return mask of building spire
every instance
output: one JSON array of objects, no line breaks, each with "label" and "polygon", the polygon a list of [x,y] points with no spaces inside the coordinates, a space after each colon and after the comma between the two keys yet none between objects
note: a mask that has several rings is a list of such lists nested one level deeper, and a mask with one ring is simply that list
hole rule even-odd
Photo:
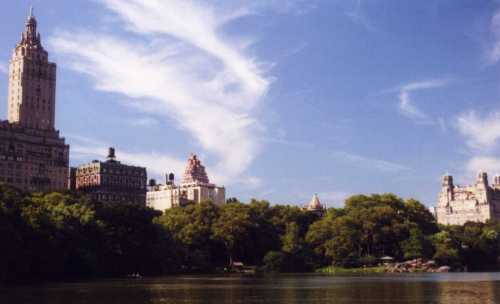
[{"label": "building spire", "polygon": [[34,15],[34,10],[33,6],[30,6],[29,15],[27,19],[25,27],[25,31],[23,35],[23,42],[32,45],[39,45],[40,43],[40,38],[38,33],[37,32],[37,21]]}]

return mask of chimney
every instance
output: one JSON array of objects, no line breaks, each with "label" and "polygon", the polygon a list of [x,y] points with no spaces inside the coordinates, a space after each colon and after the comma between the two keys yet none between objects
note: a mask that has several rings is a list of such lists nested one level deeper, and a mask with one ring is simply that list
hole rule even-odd
[{"label": "chimney", "polygon": [[494,176],[494,185],[498,187],[499,185],[500,187],[500,175],[498,174]]},{"label": "chimney", "polygon": [[116,160],[115,149],[114,147],[110,147],[108,153],[107,159],[111,161],[115,161]]},{"label": "chimney", "polygon": [[152,187],[156,186],[156,180],[154,179],[150,179],[149,182],[149,186]]},{"label": "chimney", "polygon": [[170,173],[166,175],[166,184],[169,185],[173,185],[174,183],[174,181],[175,177],[173,173]]}]

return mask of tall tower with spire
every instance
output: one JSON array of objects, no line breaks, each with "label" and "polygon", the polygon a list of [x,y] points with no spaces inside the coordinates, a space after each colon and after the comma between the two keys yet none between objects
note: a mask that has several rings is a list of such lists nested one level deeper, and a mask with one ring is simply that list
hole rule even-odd
[{"label": "tall tower with spire", "polygon": [[10,62],[9,73],[8,110],[8,121],[31,129],[54,130],[55,110],[56,78],[56,64],[48,61],[48,52],[42,47],[40,35],[37,30],[37,21],[33,13],[33,8],[31,8],[29,15],[25,24],[25,29],[21,36],[20,42],[16,45]]},{"label": "tall tower with spire", "polygon": [[8,120],[0,120],[0,183],[5,183],[27,191],[53,191],[66,189],[68,185],[69,161],[69,147],[54,126],[55,110],[56,75],[56,65],[48,61],[48,54],[41,44],[41,37],[37,30],[37,21],[31,8],[20,42],[15,46],[11,59],[9,70],[8,107]]}]

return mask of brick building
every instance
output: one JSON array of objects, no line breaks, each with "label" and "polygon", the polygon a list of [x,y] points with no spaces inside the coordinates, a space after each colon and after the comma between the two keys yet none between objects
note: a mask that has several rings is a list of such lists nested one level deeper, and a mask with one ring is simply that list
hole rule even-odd
[{"label": "brick building", "polygon": [[146,168],[134,166],[126,165],[116,160],[115,152],[114,148],[110,148],[107,160],[103,162],[96,160],[84,165],[79,166],[76,170],[74,183],[76,190],[88,193],[93,199],[107,203],[132,203],[141,205],[145,205],[146,199],[146,187],[147,179]]},{"label": "brick building", "polygon": [[67,188],[68,178],[69,147],[54,126],[55,117],[56,65],[48,61],[48,52],[42,47],[40,35],[37,31],[37,21],[31,10],[25,25],[25,30],[21,36],[21,40],[16,46],[13,52],[9,67],[8,108],[8,121],[0,121],[0,182],[10,184],[27,191],[48,191],[63,190]]}]

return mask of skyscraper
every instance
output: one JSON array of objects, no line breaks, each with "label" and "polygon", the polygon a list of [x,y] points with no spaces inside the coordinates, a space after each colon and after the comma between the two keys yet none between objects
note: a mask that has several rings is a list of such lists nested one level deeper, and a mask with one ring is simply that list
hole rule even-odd
[{"label": "skyscraper", "polygon": [[12,58],[10,62],[9,77],[8,108],[8,121],[11,123],[16,123],[24,127],[45,130],[54,130],[55,111],[56,77],[56,64],[48,61],[48,53],[43,47],[41,43],[41,37],[37,30],[37,21],[33,15],[32,9],[26,23],[25,30],[22,34],[20,43],[15,47]]},{"label": "skyscraper", "polygon": [[56,74],[56,65],[48,61],[48,52],[43,48],[40,35],[37,30],[37,22],[32,9],[26,22],[24,31],[21,36],[21,40],[14,49],[9,68],[8,115],[8,121],[0,121],[0,182],[11,184],[21,189],[31,191],[45,191],[62,190],[67,188],[68,179],[69,147],[54,126],[55,114]]}]

